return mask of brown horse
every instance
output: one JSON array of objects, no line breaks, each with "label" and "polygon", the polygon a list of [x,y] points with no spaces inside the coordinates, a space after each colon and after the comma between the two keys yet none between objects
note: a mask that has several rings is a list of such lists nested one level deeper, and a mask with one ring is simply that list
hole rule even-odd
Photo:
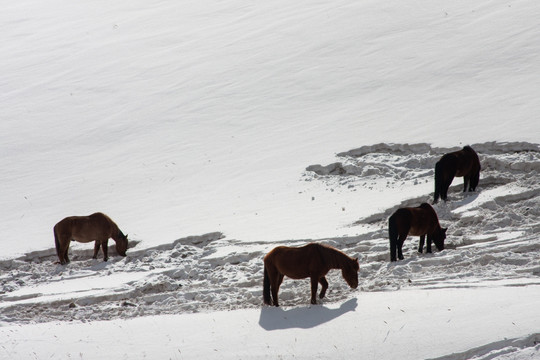
[{"label": "brown horse", "polygon": [[124,235],[118,227],[107,215],[98,212],[88,216],[75,216],[67,217],[57,223],[54,227],[55,245],[60,264],[64,265],[70,262],[68,252],[70,241],[76,241],[84,243],[95,241],[94,252],[93,258],[96,259],[101,245],[104,256],[104,261],[108,261],[108,239],[111,238],[116,241],[116,249],[119,255],[126,256],[126,252],[128,245],[127,235]]},{"label": "brown horse", "polygon": [[434,203],[437,203],[439,197],[446,202],[448,189],[452,182],[454,177],[464,177],[464,188],[463,192],[474,191],[479,183],[479,176],[481,168],[479,159],[477,154],[470,146],[466,146],[461,150],[445,154],[435,165],[435,182]]},{"label": "brown horse", "polygon": [[440,251],[444,249],[444,241],[446,237],[446,228],[441,228],[439,222],[437,215],[432,206],[427,203],[423,203],[418,207],[399,208],[389,219],[390,257],[392,261],[396,261],[396,248],[399,260],[403,260],[402,247],[405,240],[408,235],[420,236],[418,252],[422,253],[426,234],[427,236],[427,253],[431,253],[431,241],[435,242],[436,247]]},{"label": "brown horse", "polygon": [[341,269],[343,277],[351,288],[356,288],[358,285],[358,278],[359,264],[357,258],[351,258],[342,252],[329,246],[315,243],[311,243],[301,247],[294,247],[278,246],[268,253],[264,258],[264,271],[263,294],[264,303],[268,305],[272,305],[270,294],[272,295],[273,305],[279,306],[278,299],[278,291],[285,275],[293,279],[301,279],[310,277],[311,281],[311,304],[316,304],[316,298],[318,283],[322,284],[322,288],[319,297],[324,298],[328,285],[325,276],[330,269]]}]

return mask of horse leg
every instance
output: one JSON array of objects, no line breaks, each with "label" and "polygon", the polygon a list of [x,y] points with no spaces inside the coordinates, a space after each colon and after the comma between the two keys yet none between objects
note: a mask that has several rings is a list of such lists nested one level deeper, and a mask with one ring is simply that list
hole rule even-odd
[{"label": "horse leg", "polygon": [[418,253],[422,253],[423,251],[423,249],[425,241],[425,235],[421,235],[420,238],[418,250]]},{"label": "horse leg", "polygon": [[321,284],[322,288],[320,293],[319,296],[320,299],[324,298],[327,290],[328,288],[328,283],[325,277],[326,276],[324,276],[319,279],[319,283]]},{"label": "horse leg", "polygon": [[311,304],[317,304],[316,297],[319,279],[316,277],[312,276],[311,279]]},{"label": "horse leg", "polygon": [[399,235],[398,225],[397,224],[396,215],[393,215],[389,218],[388,223],[388,230],[390,246],[390,261],[392,262],[396,261],[397,243]]},{"label": "horse leg", "polygon": [[69,247],[71,240],[68,238],[65,242],[62,247],[62,251],[63,259],[64,260],[63,264],[67,264],[70,263],[70,258],[69,260],[68,253]]},{"label": "horse leg", "polygon": [[470,188],[469,186],[470,191],[475,191],[476,188],[479,182],[479,172],[477,172],[473,174],[470,179]]},{"label": "horse leg", "polygon": [[[106,241],[102,241],[102,248],[104,256],[104,261],[108,261],[108,239],[104,240]],[[98,240],[95,241],[98,242]]]},{"label": "horse leg", "polygon": [[59,238],[59,237],[55,230],[54,234],[55,238],[55,246],[57,254],[58,260],[59,258],[59,263],[63,265],[65,264],[64,257],[64,253],[61,240],[63,240],[63,238]]},{"label": "horse leg", "polygon": [[453,180],[454,176],[450,176],[449,179],[447,179],[443,186],[441,193],[441,199],[446,202],[447,200],[447,196],[448,190]]},{"label": "horse leg", "polygon": [[95,243],[94,249],[94,253],[92,258],[95,259],[97,259],[97,255],[99,251],[101,245],[100,241],[96,240]]},{"label": "horse leg", "polygon": [[284,277],[284,275],[280,273],[279,275],[278,282],[278,286],[277,284],[278,290],[283,281]]},{"label": "horse leg", "polygon": [[427,242],[426,244],[427,248],[426,252],[428,253],[432,253],[431,248],[432,239],[431,235],[428,234],[427,237]]},{"label": "horse leg", "polygon": [[278,299],[278,292],[281,284],[284,278],[284,275],[280,273],[278,273],[275,286],[272,287],[272,295],[274,300],[274,304],[276,307],[279,306]]},{"label": "horse leg", "polygon": [[397,244],[398,240],[396,235],[396,238],[391,237],[390,240],[390,252],[391,262],[393,262],[397,261],[397,255],[396,257],[397,251]]},{"label": "horse leg", "polygon": [[397,247],[398,253],[398,258],[399,260],[403,260],[404,259],[402,251],[402,247],[407,236],[407,235],[403,236],[400,236],[398,240],[398,249]]},{"label": "horse leg", "polygon": [[269,267],[268,272],[270,281],[271,295],[272,295],[273,305],[277,307],[279,306],[278,298],[278,294],[279,288],[283,280],[284,276],[284,275],[278,272],[277,269],[273,269]]},{"label": "horse leg", "polygon": [[470,181],[470,176],[468,175],[464,175],[464,187],[463,192],[466,192],[471,189],[469,187]]}]

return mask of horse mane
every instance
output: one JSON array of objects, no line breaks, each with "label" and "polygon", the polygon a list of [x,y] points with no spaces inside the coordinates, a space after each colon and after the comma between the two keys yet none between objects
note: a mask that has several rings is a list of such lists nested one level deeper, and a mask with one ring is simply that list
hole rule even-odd
[{"label": "horse mane", "polygon": [[111,227],[111,233],[121,238],[125,237],[125,236],[116,223],[107,215],[101,212],[97,212],[89,216],[92,217],[102,217],[107,220],[107,221]]},{"label": "horse mane", "polygon": [[[432,206],[428,203],[424,202],[425,203],[422,203],[419,207],[423,209],[429,210],[433,212],[435,212]],[[435,214],[436,216],[436,213]]]},{"label": "horse mane", "polygon": [[428,203],[423,203],[418,207],[425,210],[430,211],[435,218],[437,222],[438,228],[440,231],[441,227],[439,221],[438,215],[437,214],[433,207]]},{"label": "horse mane", "polygon": [[342,268],[342,264],[347,264],[345,263],[354,261],[353,259],[341,251],[328,245],[322,244],[317,244],[318,246],[319,252],[325,261],[330,267],[334,269],[338,268]]}]

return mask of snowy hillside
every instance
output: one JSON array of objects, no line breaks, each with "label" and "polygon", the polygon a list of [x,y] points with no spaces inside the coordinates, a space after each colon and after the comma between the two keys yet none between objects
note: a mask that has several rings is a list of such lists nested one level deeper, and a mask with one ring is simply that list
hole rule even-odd
[{"label": "snowy hillside", "polygon": [[[81,2],[24,0],[7,4],[0,13],[1,88],[0,139],[2,217],[0,221],[0,358],[316,358],[500,359],[540,357],[537,312],[540,289],[540,120],[539,5],[530,0],[467,2],[277,1],[261,4],[241,0],[185,2],[179,1]],[[478,152],[483,169],[477,193],[461,194],[462,178],[454,179],[448,202],[435,205],[442,225],[449,228],[445,251],[418,255],[416,236],[405,242],[405,260],[390,265],[386,220],[399,206],[414,206],[432,199],[434,164],[443,154],[469,144]],[[360,259],[359,290],[350,290],[338,271],[329,273],[329,291],[322,305],[309,306],[309,280],[285,280],[280,291],[281,309],[262,307],[262,257],[276,245],[300,245],[309,241],[324,242]],[[127,258],[118,257],[112,247],[109,263],[91,259],[92,244],[71,244],[72,263],[64,267],[56,264],[52,226],[66,216],[91,214],[99,210],[110,215],[131,240]]]}]

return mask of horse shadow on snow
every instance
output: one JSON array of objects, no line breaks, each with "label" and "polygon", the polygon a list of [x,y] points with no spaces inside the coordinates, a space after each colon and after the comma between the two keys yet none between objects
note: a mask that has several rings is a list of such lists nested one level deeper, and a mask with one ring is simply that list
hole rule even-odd
[{"label": "horse shadow on snow", "polygon": [[264,329],[269,331],[273,330],[297,328],[306,329],[315,327],[335,319],[348,312],[354,311],[358,305],[356,297],[343,303],[338,309],[331,309],[321,305],[298,308],[294,308],[289,310],[285,310],[280,307],[272,307],[266,306],[262,308],[259,321],[259,325]]}]

